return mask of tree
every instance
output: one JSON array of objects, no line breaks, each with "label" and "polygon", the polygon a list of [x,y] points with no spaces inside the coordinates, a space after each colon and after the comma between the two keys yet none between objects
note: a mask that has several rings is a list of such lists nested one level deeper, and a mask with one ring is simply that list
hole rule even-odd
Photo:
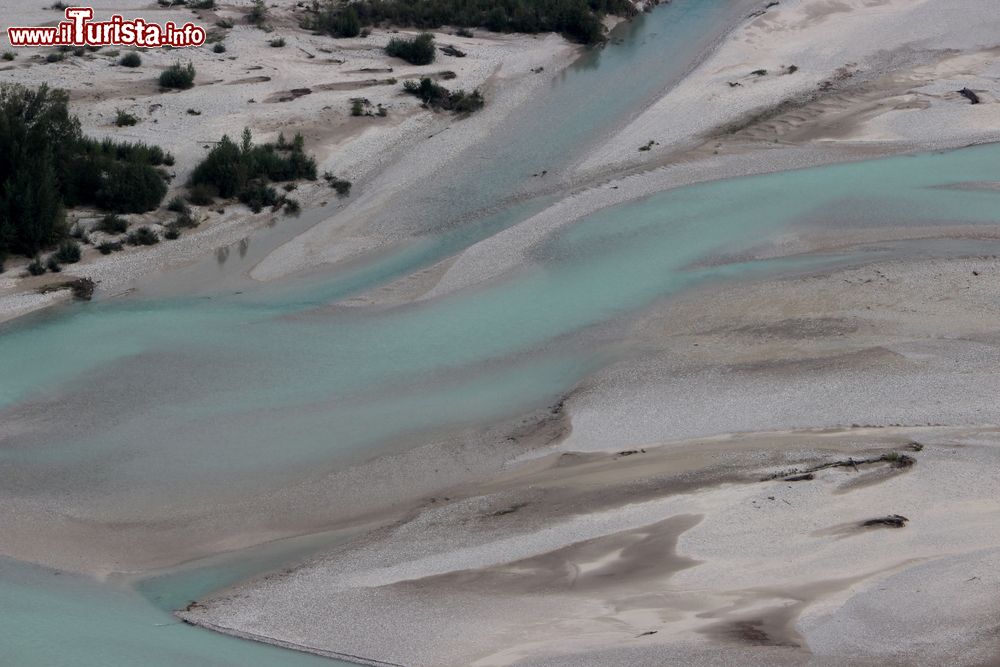
[{"label": "tree", "polygon": [[412,39],[400,38],[396,37],[391,39],[385,49],[386,53],[393,57],[398,57],[412,64],[419,65],[426,65],[432,63],[435,58],[435,48],[433,34],[424,32]]},{"label": "tree", "polygon": [[64,212],[57,185],[56,175],[50,150],[44,149],[32,152],[26,150],[22,155],[21,166],[4,185],[0,200],[0,216],[7,221],[14,233],[10,243],[10,250],[21,255],[31,256],[60,239],[66,233]]},{"label": "tree", "polygon": [[144,211],[156,208],[167,190],[154,166],[173,159],[159,147],[90,139],[82,135],[78,119],[69,113],[67,94],[43,86],[33,89],[18,85],[0,85],[0,258],[11,252],[31,256],[65,238],[67,233],[64,210],[68,206],[91,204],[120,211]]},{"label": "tree", "polygon": [[353,6],[348,6],[345,10],[339,13],[335,18],[332,31],[335,36],[344,38],[355,37],[359,35],[361,30],[360,20],[357,12]]}]

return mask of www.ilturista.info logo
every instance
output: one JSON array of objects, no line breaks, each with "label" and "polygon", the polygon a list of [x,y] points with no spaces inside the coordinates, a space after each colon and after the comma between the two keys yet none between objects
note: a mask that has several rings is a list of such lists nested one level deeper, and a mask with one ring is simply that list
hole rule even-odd
[{"label": "www.ilturista.info logo", "polygon": [[53,27],[8,27],[7,32],[11,46],[133,46],[145,48],[153,48],[165,46],[177,47],[198,46],[204,44],[206,37],[205,29],[189,22],[179,26],[172,22],[161,24],[147,22],[140,18],[125,20],[121,15],[113,15],[109,21],[91,21],[95,12],[90,7],[70,7],[65,9],[66,20]]}]

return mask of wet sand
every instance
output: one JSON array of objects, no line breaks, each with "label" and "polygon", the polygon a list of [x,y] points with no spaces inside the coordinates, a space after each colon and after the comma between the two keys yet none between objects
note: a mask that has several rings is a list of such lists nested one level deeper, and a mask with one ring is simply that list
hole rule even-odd
[{"label": "wet sand", "polygon": [[[998,553],[995,494],[998,435],[994,429],[938,428],[855,429],[749,434],[652,446],[631,454],[553,455],[521,476],[460,499],[283,574],[264,578],[207,600],[180,617],[220,630],[296,643],[322,653],[359,655],[383,663],[413,665],[608,664],[611,655],[632,665],[681,660],[689,664],[718,664],[720,652],[747,664],[877,664],[912,664],[915,659],[979,665],[1000,648],[989,633],[997,604],[977,581],[994,578],[985,564]],[[920,590],[920,567],[942,572],[930,603]],[[905,528],[865,527],[864,522],[890,515],[907,516]],[[787,481],[814,467],[847,460],[854,464],[824,468],[799,481]],[[926,641],[926,625],[935,627],[935,639]],[[844,621],[862,631],[839,632]]]},{"label": "wet sand", "polygon": [[[998,609],[989,587],[1000,538],[996,528],[1000,415],[996,407],[1000,312],[993,297],[1000,288],[1000,264],[990,255],[958,252],[948,258],[906,256],[734,285],[711,285],[668,299],[635,323],[631,336],[643,353],[596,374],[564,404],[570,429],[558,442],[532,451],[490,478],[448,489],[415,515],[285,573],[246,583],[180,614],[186,620],[227,632],[404,665],[721,664],[990,664],[1000,650],[992,630]],[[846,241],[825,231],[791,248],[823,251]]]}]

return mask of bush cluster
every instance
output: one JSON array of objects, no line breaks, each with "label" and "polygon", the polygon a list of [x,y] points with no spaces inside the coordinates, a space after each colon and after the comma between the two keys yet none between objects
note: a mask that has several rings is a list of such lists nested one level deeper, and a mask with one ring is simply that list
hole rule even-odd
[{"label": "bush cluster", "polygon": [[120,213],[149,211],[158,207],[168,188],[155,166],[173,162],[173,157],[158,147],[105,140],[99,141],[83,136],[78,119],[69,113],[67,93],[43,87],[32,89],[17,85],[0,85],[0,257],[10,253],[33,256],[44,248],[58,243],[67,237],[64,208],[80,205],[90,205]]},{"label": "bush cluster", "polygon": [[55,259],[59,262],[65,264],[75,263],[80,261],[82,253],[79,243],[72,239],[65,239],[58,247],[54,255]]},{"label": "bush cluster", "polygon": [[196,72],[193,64],[189,63],[183,65],[179,62],[172,65],[162,72],[159,77],[159,85],[164,88],[185,89],[192,88]]},{"label": "bush cluster", "polygon": [[123,66],[133,68],[141,66],[141,56],[135,52],[129,52],[120,59],[119,64]]},{"label": "bush cluster", "polygon": [[243,131],[242,142],[238,145],[226,135],[195,168],[190,180],[192,195],[197,191],[199,201],[209,201],[216,195],[225,198],[236,197],[256,212],[265,206],[271,206],[278,202],[278,194],[267,182],[282,182],[300,179],[316,180],[316,161],[304,152],[304,139],[297,133],[292,142],[286,142],[281,135],[277,144],[254,144],[249,128]]},{"label": "bush cluster", "polygon": [[263,0],[254,0],[251,8],[247,15],[248,22],[257,26],[260,27],[264,24],[268,14],[267,8]]},{"label": "bush cluster", "polygon": [[138,117],[122,109],[116,109],[116,114],[115,125],[119,127],[130,126],[136,125],[139,121]]},{"label": "bush cluster", "polygon": [[478,89],[466,94],[465,90],[450,91],[446,88],[434,83],[430,78],[422,78],[419,83],[413,80],[404,81],[404,90],[409,93],[421,99],[425,104],[434,109],[440,109],[452,111],[456,113],[470,113],[480,109],[484,106],[485,102]]},{"label": "bush cluster", "polygon": [[155,232],[150,228],[146,226],[142,226],[132,231],[127,235],[126,242],[131,245],[138,246],[143,245],[147,246],[159,243],[159,238]]},{"label": "bush cluster", "polygon": [[411,39],[395,37],[390,40],[385,49],[388,56],[398,57],[414,65],[424,65],[432,63],[435,58],[435,48],[433,35],[429,33],[423,33]]},{"label": "bush cluster", "polygon": [[595,43],[604,40],[604,31],[601,20],[606,13],[628,17],[637,13],[634,5],[626,0],[504,0],[500,2],[493,0],[358,0],[352,3],[363,27],[383,23],[427,29],[434,29],[446,25],[462,28],[481,27],[497,32],[559,32],[576,41],[583,43]]},{"label": "bush cluster", "polygon": [[314,0],[311,14],[301,22],[303,28],[323,34],[328,34],[334,37],[343,38],[357,37],[361,32],[361,24],[359,16],[353,5],[344,6],[340,3],[333,0],[329,0],[321,6],[318,1]]},{"label": "bush cluster", "polygon": [[110,235],[123,233],[127,231],[128,223],[124,218],[114,214],[107,214],[99,221],[95,227],[97,230]]}]

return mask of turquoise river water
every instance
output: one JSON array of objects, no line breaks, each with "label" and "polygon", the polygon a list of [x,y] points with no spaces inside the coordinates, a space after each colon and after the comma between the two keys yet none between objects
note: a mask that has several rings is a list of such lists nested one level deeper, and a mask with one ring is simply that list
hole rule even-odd
[{"label": "turquoise river water", "polygon": [[[734,279],[789,267],[790,262],[740,264],[703,261],[739,252],[787,229],[835,222],[840,225],[986,223],[996,220],[1000,192],[945,186],[1000,179],[1000,149],[989,146],[722,181],[675,190],[596,213],[562,231],[535,254],[535,261],[512,278],[416,305],[377,310],[334,306],[331,302],[477,240],[497,221],[468,232],[432,234],[413,256],[389,258],[379,271],[308,280],[272,289],[152,298],[138,296],[65,307],[0,329],[0,420],[18,424],[44,413],[43,427],[15,429],[0,447],[0,481],[5,493],[42,507],[67,497],[110,520],[194,505],[213,494],[237,497],[328,473],[403,442],[422,442],[440,431],[507,418],[554,401],[584,377],[628,351],[594,330],[608,331],[663,297],[704,281]],[[178,625],[168,611],[247,576],[281,566],[337,537],[317,536],[199,563],[137,581],[113,578],[102,582],[0,559],[0,639],[5,665],[306,665],[332,662]],[[650,67],[656,53],[684,47],[682,33],[720,20],[723,3],[677,1],[626,29],[633,33],[563,79],[572,100],[580,77],[602,71],[617,82],[630,58]],[[619,108],[587,108],[587,122],[607,125],[656,90],[638,90]],[[484,210],[521,187],[513,176],[468,204],[470,210]],[[552,146],[564,153],[583,139],[561,129]],[[551,163],[554,153],[522,153],[528,170]],[[672,34],[679,43],[665,44],[655,37]]]}]

